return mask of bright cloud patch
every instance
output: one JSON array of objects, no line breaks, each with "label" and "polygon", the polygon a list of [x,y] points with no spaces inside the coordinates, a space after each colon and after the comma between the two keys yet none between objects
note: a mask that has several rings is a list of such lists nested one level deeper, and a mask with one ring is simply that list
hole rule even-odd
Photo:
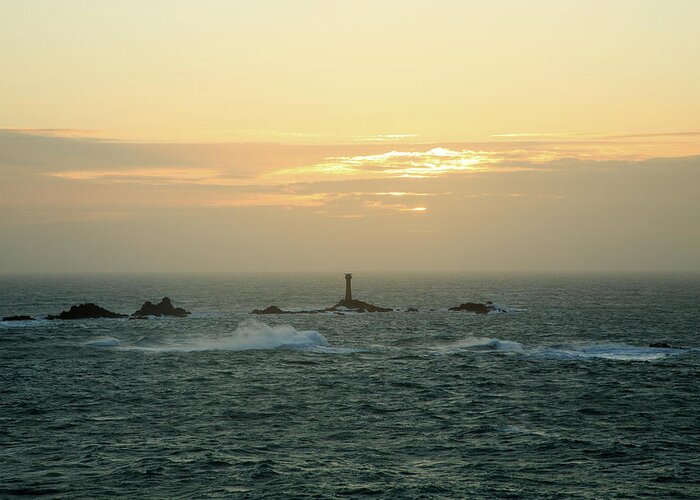
[{"label": "bright cloud patch", "polygon": [[423,152],[412,152],[394,151],[373,155],[330,158],[325,162],[317,166],[319,170],[336,174],[374,173],[382,176],[397,177],[425,178],[452,172],[461,172],[479,169],[478,165],[490,159],[488,153],[471,151],[456,151],[439,147]]},{"label": "bright cloud patch", "polygon": [[437,147],[426,151],[391,151],[379,154],[351,156],[330,157],[318,164],[308,167],[279,171],[274,175],[285,175],[294,176],[299,175],[312,176],[316,174],[322,176],[329,175],[359,178],[428,178],[451,173],[481,171],[485,170],[483,164],[492,160],[492,154],[487,152],[467,150],[457,151],[441,147]]}]

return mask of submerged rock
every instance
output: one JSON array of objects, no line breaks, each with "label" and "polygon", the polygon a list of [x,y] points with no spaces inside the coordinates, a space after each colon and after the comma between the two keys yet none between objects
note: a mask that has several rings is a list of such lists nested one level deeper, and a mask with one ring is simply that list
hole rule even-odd
[{"label": "submerged rock", "polygon": [[485,314],[496,311],[499,312],[507,312],[507,311],[499,307],[492,302],[488,301],[485,303],[479,303],[467,302],[462,304],[458,306],[452,307],[447,310],[452,311],[461,311],[472,312],[478,314]]},{"label": "submerged rock", "polygon": [[132,314],[132,317],[158,316],[164,316],[183,317],[192,313],[182,308],[175,308],[172,304],[171,299],[164,297],[159,304],[154,304],[150,301],[146,301],[139,310]]},{"label": "submerged rock", "polygon": [[47,319],[52,320],[59,319],[63,320],[84,319],[109,318],[124,318],[128,315],[113,312],[103,308],[93,303],[86,303],[75,306],[72,306],[68,311],[64,311],[57,315],[48,315]]},{"label": "submerged rock", "polygon": [[16,315],[18,316],[13,316],[3,317],[2,321],[33,321],[36,319],[32,317],[27,315]]}]

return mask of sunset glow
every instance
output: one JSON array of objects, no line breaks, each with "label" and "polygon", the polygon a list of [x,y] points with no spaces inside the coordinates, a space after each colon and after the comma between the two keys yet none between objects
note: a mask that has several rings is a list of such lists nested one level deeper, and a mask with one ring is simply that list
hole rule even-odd
[{"label": "sunset glow", "polygon": [[[700,14],[697,2],[517,2],[352,2],[163,2],[40,2],[5,2],[0,8],[0,48],[3,77],[0,81],[0,225],[9,241],[0,261],[7,270],[22,270],[41,257],[49,233],[55,230],[66,249],[65,258],[43,259],[51,269],[87,265],[100,269],[105,265],[102,254],[78,243],[87,233],[104,242],[118,233],[162,235],[162,239],[133,239],[114,268],[135,270],[166,245],[194,248],[183,240],[189,231],[206,233],[216,256],[196,259],[204,268],[269,269],[255,248],[279,237],[293,242],[281,267],[333,268],[349,261],[405,269],[462,269],[465,248],[482,269],[699,268],[697,159],[700,155],[700,72],[689,61],[700,60],[695,23]],[[376,242],[377,255],[346,254],[345,239]],[[310,264],[306,256],[321,246],[328,256]],[[256,244],[239,246],[239,235]],[[422,252],[404,253],[402,249],[419,247]],[[234,265],[227,252],[239,254]]]}]

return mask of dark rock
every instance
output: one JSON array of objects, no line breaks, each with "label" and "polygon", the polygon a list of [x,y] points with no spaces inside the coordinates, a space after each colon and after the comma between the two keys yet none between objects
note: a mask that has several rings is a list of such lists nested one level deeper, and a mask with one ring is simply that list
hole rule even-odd
[{"label": "dark rock", "polygon": [[488,301],[484,303],[479,303],[467,302],[462,304],[458,306],[452,307],[447,310],[452,311],[461,311],[472,312],[478,314],[485,314],[496,311],[499,312],[507,312],[506,310],[501,308],[492,302]]},{"label": "dark rock", "polygon": [[252,314],[315,314],[327,312],[341,313],[348,312],[356,312],[360,313],[373,312],[388,312],[393,310],[391,309],[379,307],[359,300],[341,300],[339,303],[326,309],[319,310],[287,311],[273,305],[261,310],[259,309],[252,311]]},{"label": "dark rock", "polygon": [[345,294],[345,298],[333,306],[325,309],[305,311],[285,311],[276,306],[270,306],[265,309],[252,311],[252,314],[310,314],[330,312],[336,313],[353,312],[363,313],[370,312],[389,312],[393,309],[376,306],[359,300],[352,299],[352,295],[351,284],[352,274],[348,273],[345,276],[346,285]]},{"label": "dark rock", "polygon": [[385,308],[377,306],[355,299],[349,300],[342,300],[335,305],[325,310],[328,311],[336,311],[340,310],[347,309],[357,312],[390,312],[394,310],[390,308]]},{"label": "dark rock", "polygon": [[123,318],[128,316],[126,315],[113,312],[105,309],[93,303],[86,303],[75,306],[71,306],[70,310],[64,311],[57,315],[48,315],[47,319],[52,320],[59,319],[63,320],[84,319],[109,318]]},{"label": "dark rock", "polygon": [[150,301],[146,301],[139,310],[132,314],[132,317],[147,316],[164,316],[183,317],[192,313],[182,308],[175,308],[172,304],[171,300],[167,297],[164,297],[159,304],[154,304]]},{"label": "dark rock", "polygon": [[408,312],[418,312],[418,309],[414,308],[409,308],[405,311]]},{"label": "dark rock", "polygon": [[477,314],[486,314],[489,312],[489,308],[486,304],[478,303],[467,302],[457,306],[449,308],[450,311],[462,311],[473,312]]},{"label": "dark rock", "polygon": [[293,313],[289,311],[285,311],[276,306],[272,305],[262,310],[258,309],[252,311],[252,314],[291,314]]},{"label": "dark rock", "polygon": [[649,346],[651,348],[655,348],[674,349],[684,349],[681,347],[673,346],[665,342],[658,342],[654,343],[650,343]]},{"label": "dark rock", "polygon": [[18,316],[13,316],[3,317],[3,321],[32,321],[36,319],[27,315],[16,315]]}]

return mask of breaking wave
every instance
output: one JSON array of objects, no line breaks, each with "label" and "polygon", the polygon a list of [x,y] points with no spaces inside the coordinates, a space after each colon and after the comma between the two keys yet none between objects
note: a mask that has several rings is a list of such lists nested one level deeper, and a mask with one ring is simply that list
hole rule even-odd
[{"label": "breaking wave", "polygon": [[521,343],[513,341],[501,340],[493,338],[481,337],[470,337],[448,344],[434,347],[433,351],[437,353],[448,354],[462,352],[466,350],[479,351],[501,351],[524,352],[525,348]]},{"label": "breaking wave", "polygon": [[242,323],[232,332],[218,336],[199,337],[184,339],[175,339],[166,341],[143,338],[133,342],[125,342],[112,337],[99,338],[89,341],[84,345],[97,348],[115,348],[121,350],[130,350],[154,352],[232,351],[258,350],[273,349],[293,349],[324,353],[340,353],[357,352],[357,349],[331,347],[324,336],[318,332],[311,330],[303,331],[297,330],[289,325],[271,326],[255,320],[250,320]]},{"label": "breaking wave", "polygon": [[116,347],[121,345],[121,341],[113,337],[103,337],[101,338],[95,339],[86,343],[88,346],[97,348]]},{"label": "breaking wave", "polygon": [[531,350],[530,355],[535,358],[569,360],[588,359],[597,359],[627,361],[654,361],[681,354],[688,351],[687,349],[673,349],[657,348],[634,346],[622,344],[588,344],[582,345],[570,344],[545,347],[539,347]]},{"label": "breaking wave", "polygon": [[471,337],[449,344],[433,347],[432,351],[437,354],[451,354],[469,351],[499,352],[523,355],[531,358],[540,359],[573,360],[599,359],[625,361],[652,361],[682,354],[691,351],[691,349],[675,349],[644,347],[621,344],[563,344],[547,346],[541,346],[529,348],[518,342],[481,337]]}]

